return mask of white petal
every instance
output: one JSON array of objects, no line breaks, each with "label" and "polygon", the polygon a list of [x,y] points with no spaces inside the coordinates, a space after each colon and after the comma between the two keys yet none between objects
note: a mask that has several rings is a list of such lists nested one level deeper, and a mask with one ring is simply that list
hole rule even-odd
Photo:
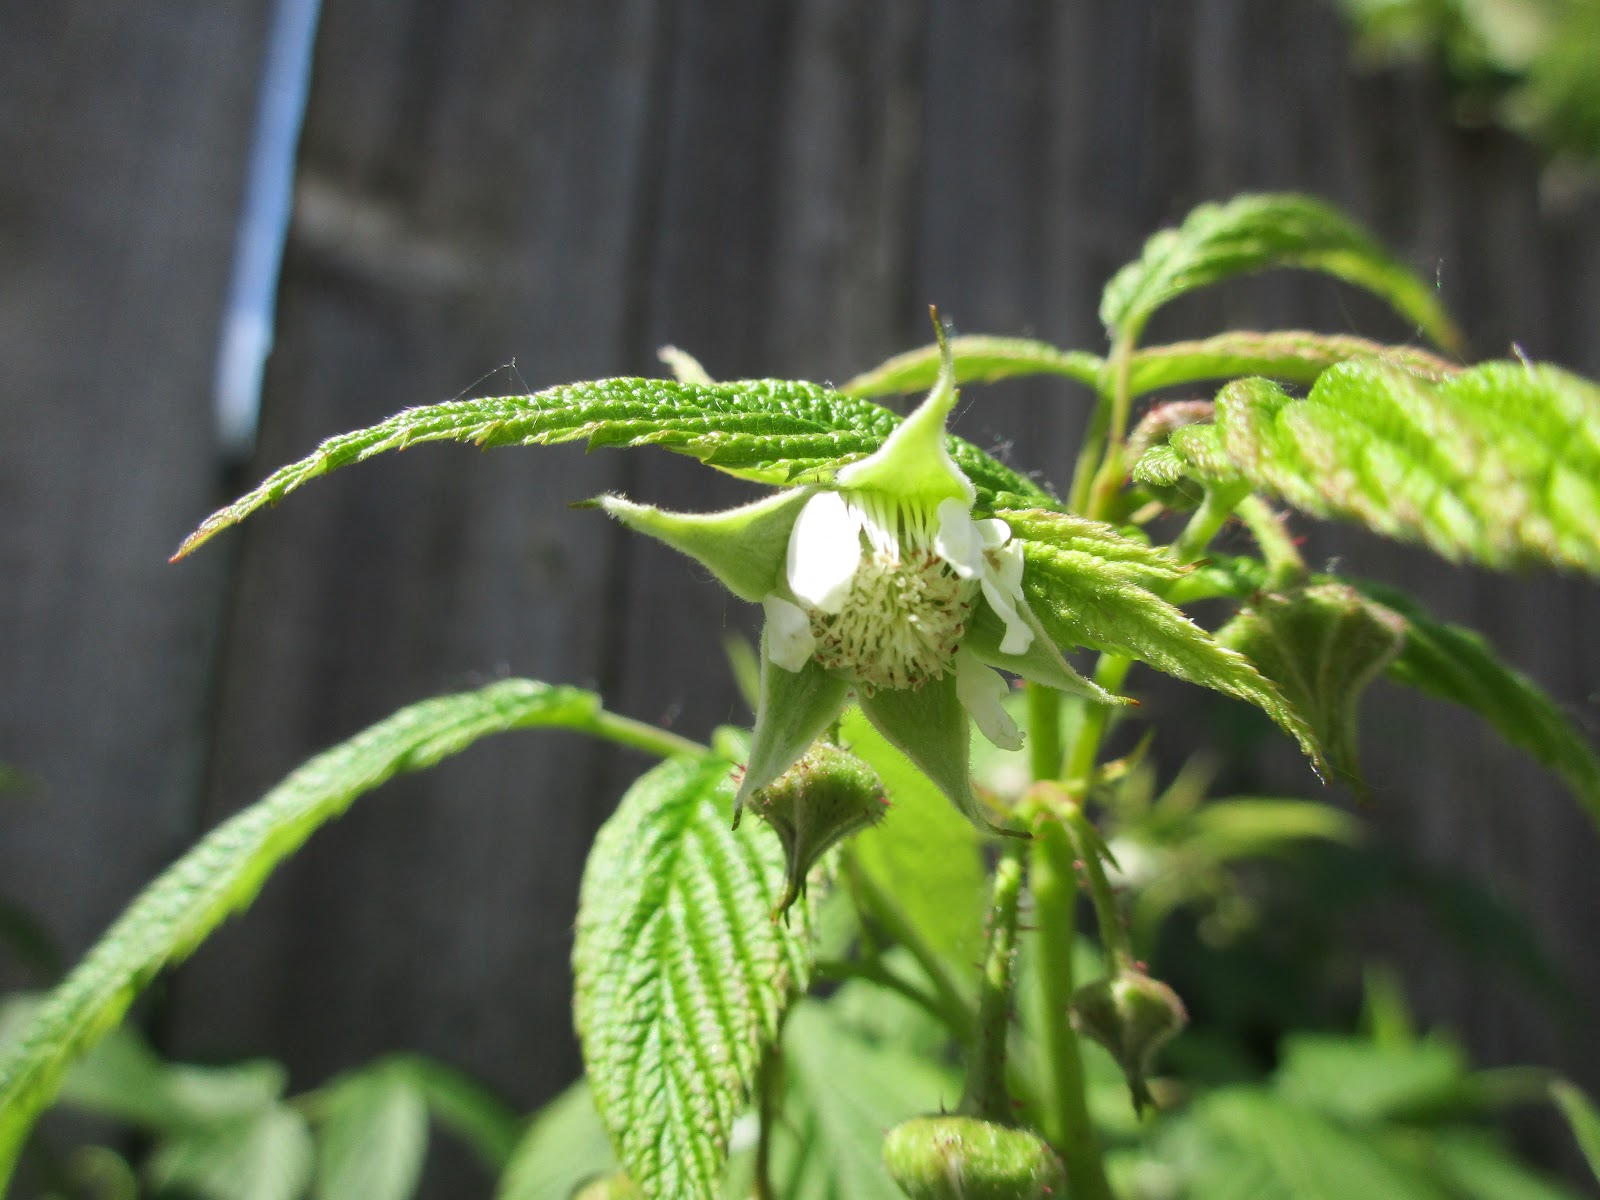
[{"label": "white petal", "polygon": [[1005,544],[1011,536],[1011,531],[1007,522],[998,518],[989,518],[975,522],[985,549],[997,549]]},{"label": "white petal", "polygon": [[815,639],[811,631],[809,618],[803,609],[776,595],[767,595],[762,602],[766,617],[766,644],[768,658],[776,665],[790,672],[800,672],[815,651]]},{"label": "white petal", "polygon": [[956,657],[956,688],[958,697],[983,734],[991,743],[1004,750],[1020,750],[1024,744],[1022,732],[1001,703],[1009,691],[1004,677],[967,652],[961,650]]},{"label": "white petal", "polygon": [[1000,648],[1002,654],[1023,654],[1033,642],[1033,630],[1017,608],[1022,601],[1021,581],[1023,570],[1023,558],[1020,546],[1009,544],[989,553],[988,565],[981,579],[982,591],[991,608],[1001,618],[1006,630]]},{"label": "white petal", "polygon": [[862,555],[860,538],[861,520],[838,492],[822,491],[806,503],[794,525],[788,546],[787,575],[790,588],[801,601],[826,613],[838,613],[843,605]]},{"label": "white petal", "polygon": [[974,522],[967,507],[955,498],[946,498],[937,505],[938,527],[934,540],[934,551],[948,563],[962,579],[978,578],[985,566],[984,551],[984,539],[978,523]]}]

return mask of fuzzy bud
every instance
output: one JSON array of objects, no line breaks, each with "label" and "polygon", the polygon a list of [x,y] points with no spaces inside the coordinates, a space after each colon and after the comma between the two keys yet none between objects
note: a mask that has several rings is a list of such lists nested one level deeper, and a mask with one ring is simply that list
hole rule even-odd
[{"label": "fuzzy bud", "polygon": [[881,780],[867,763],[841,749],[819,741],[776,781],[753,794],[748,806],[774,829],[783,845],[787,860],[786,889],[773,915],[785,913],[804,892],[807,875],[820,857],[840,841],[882,820],[888,804]]},{"label": "fuzzy bud", "polygon": [[1187,1025],[1188,1017],[1182,1001],[1170,987],[1137,969],[1125,968],[1083,987],[1075,993],[1071,1007],[1071,1021],[1075,1031],[1103,1045],[1120,1065],[1129,1083],[1135,1109],[1140,1111],[1153,1101],[1145,1080],[1154,1056],[1161,1047]]},{"label": "fuzzy bud", "polygon": [[889,1131],[881,1151],[886,1171],[910,1200],[1064,1200],[1067,1194],[1062,1163],[1047,1143],[1033,1133],[968,1116],[942,1115],[913,1118]]}]

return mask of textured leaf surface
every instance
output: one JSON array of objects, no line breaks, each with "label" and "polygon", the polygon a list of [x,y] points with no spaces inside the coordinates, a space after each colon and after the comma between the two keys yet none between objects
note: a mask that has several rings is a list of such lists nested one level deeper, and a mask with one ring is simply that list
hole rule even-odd
[{"label": "textured leaf surface", "polygon": [[1357,741],[1359,703],[1368,685],[1396,658],[1404,641],[1405,619],[1345,584],[1321,583],[1287,592],[1258,595],[1216,635],[1219,642],[1244,654],[1312,726],[1334,771],[1359,784]]},{"label": "textured leaf surface", "polygon": [[[993,382],[1008,378],[1047,374],[1063,376],[1095,388],[1105,364],[1099,356],[1079,351],[1067,351],[1034,339],[977,335],[965,335],[948,339],[958,384]],[[841,389],[846,394],[865,397],[926,391],[934,385],[940,368],[941,352],[938,345],[929,345],[895,356],[879,366],[848,381]]]},{"label": "textured leaf surface", "polygon": [[617,1170],[617,1163],[610,1141],[596,1111],[587,1081],[579,1080],[539,1110],[517,1146],[495,1192],[495,1200],[545,1200],[550,1197],[568,1197],[583,1181]]},{"label": "textured leaf surface", "polygon": [[584,729],[600,710],[593,693],[510,679],[478,691],[437,698],[411,706],[303,765],[259,802],[217,828],[145,890],[50,997],[19,1037],[0,1047],[0,1186],[8,1179],[22,1141],[38,1112],[51,1101],[69,1064],[119,1022],[131,1002],[163,966],[186,957],[222,920],[249,904],[274,868],[322,824],[339,815],[359,796],[399,773],[425,768],[493,733],[551,724]]},{"label": "textured leaf surface", "polygon": [[[742,478],[777,485],[820,474],[876,451],[902,418],[879,405],[804,382],[766,380],[710,385],[651,379],[622,378],[563,385],[531,395],[473,399],[406,410],[370,428],[329,438],[309,457],[279,469],[255,489],[206,519],[180,547],[175,558],[189,553],[212,536],[320,476],[347,465],[425,442],[452,441],[490,447],[587,441],[590,446],[634,447],[656,445],[687,455]],[[1048,503],[1052,498],[1040,487],[959,438],[949,438],[951,454],[984,496],[1013,494]]]},{"label": "textured leaf surface", "polygon": [[[1293,330],[1263,332],[1235,330],[1204,339],[1149,347],[1133,353],[1130,366],[1130,390],[1133,395],[1182,384],[1256,374],[1308,386],[1326,368],[1349,359],[1376,358],[1429,379],[1443,379],[1460,369],[1455,363],[1412,346],[1386,344],[1354,336]],[[1033,339],[989,336],[961,336],[950,340],[958,384],[981,383],[1045,374],[1068,378],[1092,388],[1101,386],[1105,360],[1083,351],[1065,350]],[[847,382],[840,390],[862,398],[925,391],[935,383],[940,363],[939,346],[929,345],[897,356]]]},{"label": "textured leaf surface", "polygon": [[422,1088],[404,1067],[386,1065],[339,1080],[326,1091],[320,1107],[319,1142],[313,1196],[318,1200],[407,1200],[417,1187],[428,1142],[428,1108]]},{"label": "textured leaf surface", "polygon": [[1284,267],[1321,271],[1379,295],[1438,344],[1453,350],[1460,342],[1459,334],[1436,300],[1432,288],[1387,254],[1367,233],[1332,208],[1310,197],[1286,194],[1244,195],[1224,204],[1205,204],[1192,211],[1179,228],[1161,231],[1147,240],[1140,258],[1119,271],[1106,286],[1100,308],[1101,321],[1113,332],[1135,334],[1152,313],[1178,295],[1243,274]]},{"label": "textured leaf surface", "polygon": [[734,788],[725,760],[684,758],[668,762],[641,777],[600,832],[584,870],[574,951],[576,1020],[595,1103],[626,1171],[652,1200],[699,1200],[715,1196],[734,1121],[745,1106],[763,1047],[776,1041],[782,1012],[810,977],[809,937],[817,895],[790,910],[788,925],[770,915],[784,887],[785,859],[776,836],[752,819],[731,830]]},{"label": "textured leaf surface", "polygon": [[1023,580],[1024,595],[1051,638],[1063,647],[1084,646],[1137,659],[1165,673],[1228,694],[1258,707],[1295,738],[1320,774],[1324,763],[1314,730],[1245,656],[1223,645],[1150,588],[1182,579],[1186,572],[1165,553],[1098,523],[1053,513],[1005,511],[1001,513],[1023,549],[1026,564]]},{"label": "textured leaf surface", "polygon": [[1482,364],[1436,385],[1392,366],[1365,361],[1342,364],[1323,373],[1303,401],[1261,378],[1229,384],[1218,396],[1215,423],[1175,429],[1168,443],[1198,477],[1210,481],[1241,479],[1315,516],[1349,518],[1389,537],[1422,542],[1451,561],[1472,560],[1497,568],[1546,563],[1600,574],[1600,387],[1556,368],[1500,362]]},{"label": "textured leaf surface", "polygon": [[1149,347],[1133,354],[1130,367],[1130,390],[1136,395],[1175,385],[1248,376],[1262,376],[1308,386],[1327,368],[1349,360],[1372,359],[1404,369],[1425,379],[1444,380],[1461,369],[1449,361],[1415,347],[1385,344],[1358,337],[1293,330],[1266,332],[1240,331],[1223,333],[1210,338]]},{"label": "textured leaf surface", "polygon": [[1401,592],[1364,582],[1361,589],[1406,619],[1404,648],[1387,672],[1393,680],[1474,711],[1509,741],[1558,773],[1582,803],[1596,825],[1600,827],[1600,760],[1593,745],[1538,684],[1504,663],[1481,635],[1461,626],[1432,619]]}]

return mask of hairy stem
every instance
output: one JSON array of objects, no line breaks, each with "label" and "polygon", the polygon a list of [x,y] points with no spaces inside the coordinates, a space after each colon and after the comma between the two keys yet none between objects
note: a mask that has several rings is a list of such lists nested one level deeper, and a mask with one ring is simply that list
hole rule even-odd
[{"label": "hairy stem", "polygon": [[1132,404],[1131,365],[1138,329],[1132,326],[1120,332],[1113,346],[1109,362],[1112,379],[1110,404],[1103,456],[1089,488],[1084,515],[1097,519],[1104,519],[1121,484],[1124,472],[1122,448]]},{"label": "hairy stem", "polygon": [[1236,514],[1248,529],[1260,549],[1268,570],[1268,590],[1279,590],[1296,585],[1304,580],[1308,573],[1305,562],[1298,549],[1287,533],[1279,516],[1257,495],[1248,495],[1237,503]]},{"label": "hairy stem", "polygon": [[1200,505],[1193,514],[1184,529],[1174,541],[1172,547],[1180,562],[1188,565],[1202,557],[1212,541],[1232,515],[1245,494],[1245,489],[1228,485],[1217,485],[1208,488]]},{"label": "hairy stem", "polygon": [[1029,682],[1026,689],[1028,709],[1028,743],[1032,779],[1056,779],[1061,771],[1063,756],[1060,732],[1060,694],[1053,689]]},{"label": "hairy stem", "polygon": [[1010,1028],[1019,904],[1024,875],[1022,844],[1010,840],[1005,847],[996,866],[987,947],[982,967],[975,1037],[961,1110],[994,1122],[1009,1123],[1011,1116],[1005,1079],[1007,1042]]}]

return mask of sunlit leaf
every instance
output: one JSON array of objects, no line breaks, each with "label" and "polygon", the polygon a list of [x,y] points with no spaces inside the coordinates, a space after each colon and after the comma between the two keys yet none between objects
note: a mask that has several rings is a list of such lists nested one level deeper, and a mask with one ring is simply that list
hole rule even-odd
[{"label": "sunlit leaf", "polygon": [[428,1108],[421,1088],[405,1068],[387,1065],[356,1073],[330,1085],[320,1101],[318,1150],[313,1194],[316,1200],[406,1200],[416,1191],[428,1142]]},{"label": "sunlit leaf", "polygon": [[1557,1081],[1550,1086],[1550,1094],[1571,1128],[1582,1153],[1597,1181],[1600,1181],[1600,1111],[1585,1093],[1569,1082]]},{"label": "sunlit leaf", "polygon": [[167,1140],[151,1158],[147,1171],[160,1188],[178,1188],[209,1200],[298,1200],[310,1180],[313,1158],[313,1141],[303,1118],[291,1109],[276,1105],[253,1119],[222,1126],[205,1127]]},{"label": "sunlit leaf", "polygon": [[1217,397],[1215,424],[1190,425],[1173,431],[1167,444],[1203,482],[1243,481],[1316,516],[1348,518],[1389,537],[1423,543],[1452,561],[1472,560],[1499,569],[1542,563],[1600,574],[1600,386],[1550,366],[1498,362],[1482,364],[1438,384],[1376,361],[1353,361],[1324,372],[1304,400],[1263,379],[1238,380]]},{"label": "sunlit leaf", "polygon": [[[1067,377],[1092,387],[1096,385],[1105,363],[1097,356],[1079,351],[1066,351],[1033,339],[976,335],[965,335],[948,338],[957,384],[992,382],[1008,378],[1045,374]],[[841,389],[847,394],[865,397],[926,391],[934,385],[941,363],[941,348],[935,344],[905,352],[848,381]]]},{"label": "sunlit leaf", "polygon": [[784,1008],[806,985],[810,970],[809,934],[820,889],[814,886],[782,923],[770,915],[784,889],[785,861],[779,841],[760,821],[748,820],[731,830],[734,788],[728,762],[685,758],[658,766],[634,784],[597,838],[583,874],[574,953],[575,1015],[596,1106],[627,1172],[652,1200],[694,1200],[713,1197],[726,1160],[732,1125],[746,1103],[764,1047],[775,1042]]},{"label": "sunlit leaf", "polygon": [[164,966],[187,957],[226,917],[248,906],[273,870],[321,825],[344,812],[355,799],[397,774],[425,768],[491,734],[541,726],[592,727],[600,707],[593,693],[523,680],[504,680],[478,691],[436,698],[411,706],[301,766],[263,799],[215,829],[143,892],[50,997],[19,1036],[0,1046],[0,1187],[9,1178],[22,1142],[39,1111],[51,1102],[70,1063],[117,1025],[132,1001]]},{"label": "sunlit leaf", "polygon": [[1182,294],[1244,274],[1284,267],[1320,271],[1377,294],[1439,345],[1455,350],[1460,336],[1438,302],[1431,287],[1384,251],[1368,234],[1328,205],[1308,197],[1288,194],[1242,195],[1224,204],[1205,204],[1192,211],[1180,227],[1159,232],[1148,240],[1139,259],[1121,269],[1108,283],[1101,301],[1100,316],[1109,331],[1133,336],[1159,307]]},{"label": "sunlit leaf", "polygon": [[[329,438],[310,456],[279,469],[253,490],[206,519],[181,545],[175,557],[186,555],[221,530],[332,470],[424,442],[450,441],[488,447],[585,441],[591,446],[633,447],[655,445],[691,456],[741,478],[777,485],[823,473],[876,451],[902,418],[880,405],[805,382],[765,380],[709,385],[664,380],[623,378],[562,385],[531,395],[473,399],[408,409],[370,428]],[[959,438],[949,437],[949,452],[985,498],[1004,493],[1050,504],[1049,492]]]},{"label": "sunlit leaf", "polygon": [[1351,782],[1360,783],[1357,749],[1358,706],[1367,686],[1397,657],[1404,639],[1405,619],[1345,584],[1320,583],[1286,592],[1259,594],[1216,634],[1219,642],[1245,655],[1312,727],[1333,769]]}]

